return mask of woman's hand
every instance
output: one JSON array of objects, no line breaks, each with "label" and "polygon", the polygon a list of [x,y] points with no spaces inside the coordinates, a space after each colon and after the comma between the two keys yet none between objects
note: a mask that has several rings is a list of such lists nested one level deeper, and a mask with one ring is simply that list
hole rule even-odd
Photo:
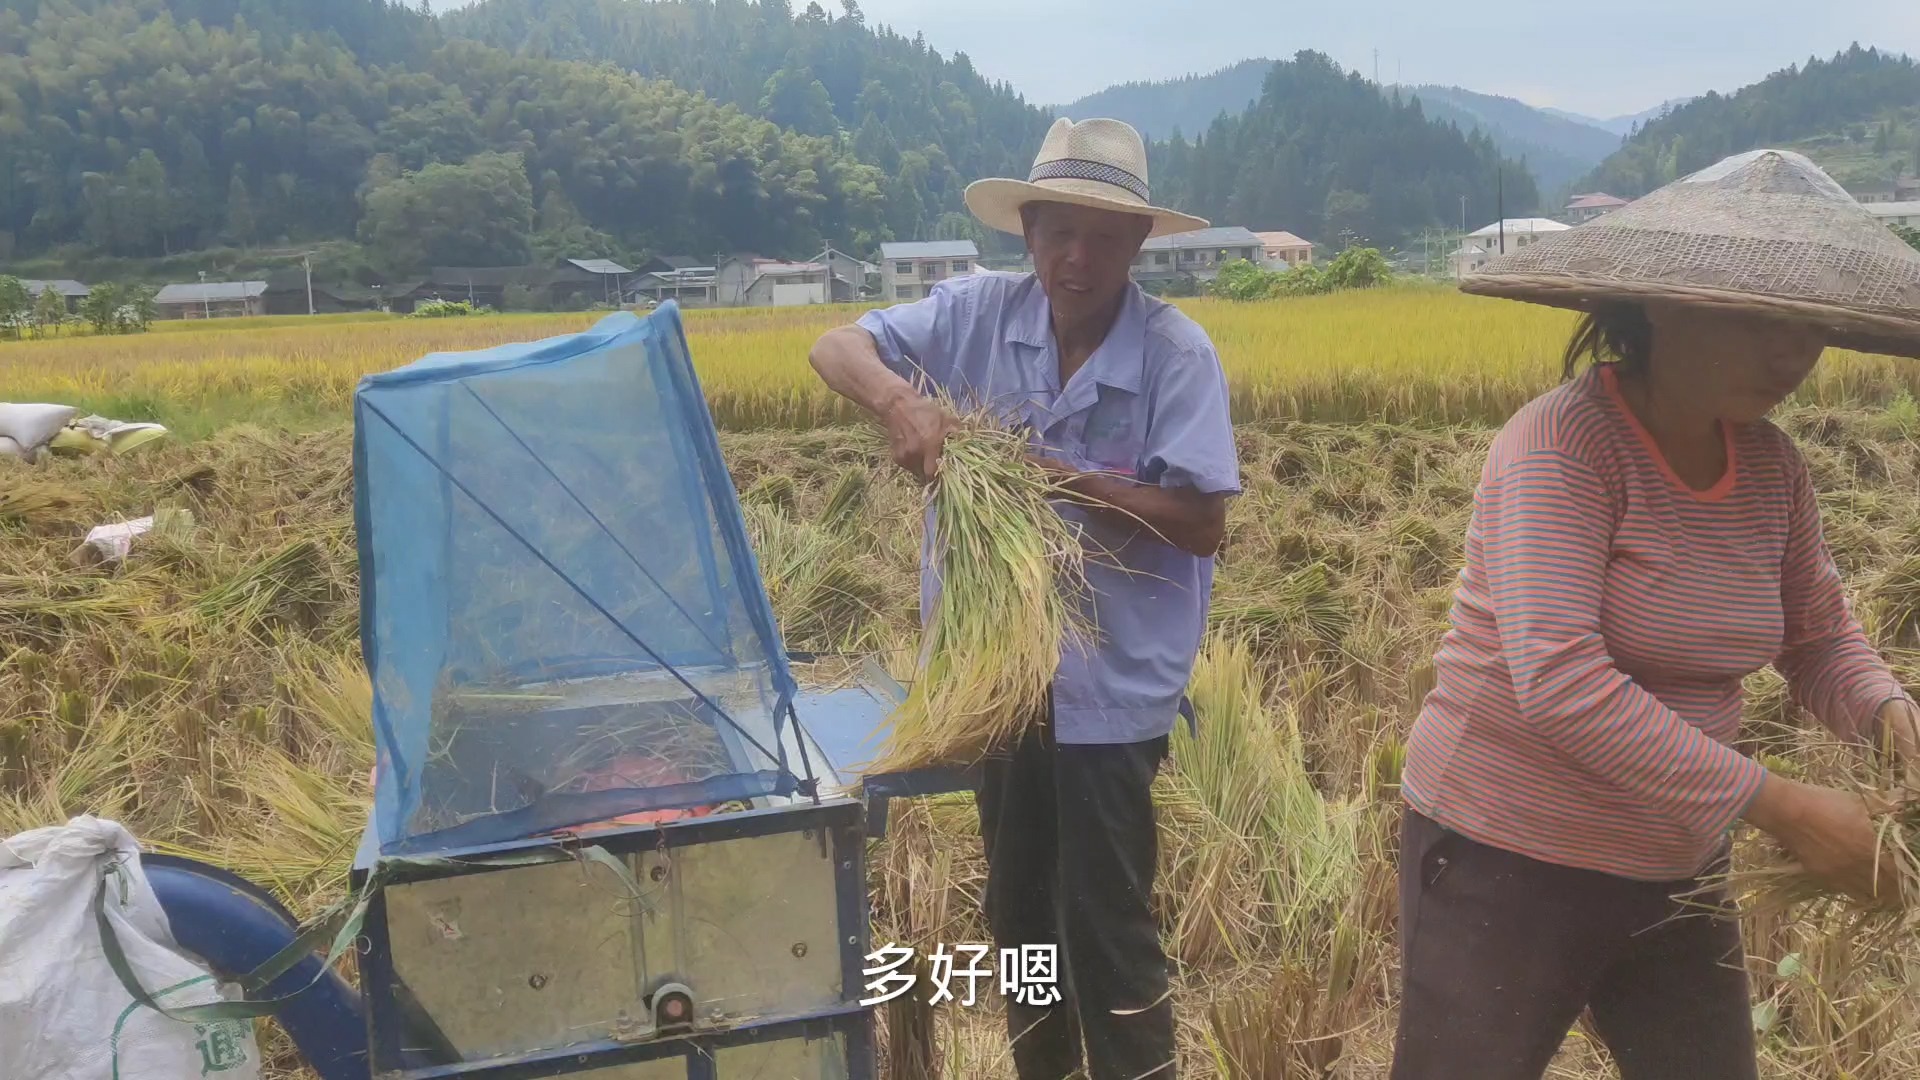
[{"label": "woman's hand", "polygon": [[1906,698],[1896,698],[1883,704],[1877,714],[1883,745],[1889,744],[1901,763],[1911,768],[1920,765],[1920,708]]},{"label": "woman's hand", "polygon": [[1747,811],[1746,820],[1776,838],[1807,871],[1831,887],[1867,904],[1896,902],[1899,884],[1891,860],[1880,859],[1879,839],[1865,799],[1839,790],[1804,784],[1770,773]]}]

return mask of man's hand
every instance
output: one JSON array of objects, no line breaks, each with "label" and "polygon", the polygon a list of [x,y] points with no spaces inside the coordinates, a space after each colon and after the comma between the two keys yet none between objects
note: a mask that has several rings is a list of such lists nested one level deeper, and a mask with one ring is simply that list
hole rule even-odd
[{"label": "man's hand", "polygon": [[1748,821],[1775,837],[1804,868],[1824,883],[1866,904],[1892,903],[1898,898],[1898,877],[1890,860],[1879,858],[1879,837],[1863,798],[1834,789],[1803,784],[1770,773],[1746,814]]},{"label": "man's hand", "polygon": [[930,399],[909,390],[893,397],[880,415],[888,440],[892,461],[924,483],[930,482],[936,475],[945,438],[956,426],[955,418]]},{"label": "man's hand", "polygon": [[872,334],[855,324],[831,329],[818,339],[808,355],[811,365],[831,389],[865,408],[884,427],[894,463],[926,483],[934,477],[945,437],[956,425],[956,420],[883,363]]}]

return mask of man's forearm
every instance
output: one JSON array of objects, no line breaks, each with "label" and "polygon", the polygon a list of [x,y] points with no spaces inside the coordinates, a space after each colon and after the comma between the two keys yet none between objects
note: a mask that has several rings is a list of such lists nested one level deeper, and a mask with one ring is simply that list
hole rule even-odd
[{"label": "man's forearm", "polygon": [[818,340],[809,355],[810,363],[829,388],[880,417],[902,399],[920,396],[909,382],[885,366],[870,334],[856,326],[844,326],[828,332]]},{"label": "man's forearm", "polygon": [[1066,482],[1069,489],[1090,503],[1092,511],[1115,523],[1144,527],[1168,543],[1204,558],[1217,552],[1224,534],[1224,499],[1187,488],[1167,488],[1135,482],[1124,477],[1094,472],[1078,473]]}]

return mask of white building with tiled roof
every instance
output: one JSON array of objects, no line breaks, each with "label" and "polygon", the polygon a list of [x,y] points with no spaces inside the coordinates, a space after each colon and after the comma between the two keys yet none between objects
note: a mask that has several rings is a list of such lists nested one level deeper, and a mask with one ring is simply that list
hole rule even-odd
[{"label": "white building with tiled roof", "polygon": [[927,296],[935,284],[946,278],[971,274],[978,268],[980,252],[972,240],[885,243],[881,245],[881,299],[888,303],[917,300]]}]

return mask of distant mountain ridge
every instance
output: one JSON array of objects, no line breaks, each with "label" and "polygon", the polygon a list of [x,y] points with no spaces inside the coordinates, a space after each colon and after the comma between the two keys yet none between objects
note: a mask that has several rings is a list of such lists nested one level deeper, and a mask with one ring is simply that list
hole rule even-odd
[{"label": "distant mountain ridge", "polygon": [[1419,98],[1428,116],[1453,122],[1464,130],[1484,130],[1507,157],[1524,157],[1545,195],[1561,193],[1621,145],[1619,136],[1588,123],[1568,119],[1509,97],[1486,94],[1450,86],[1421,85],[1408,87],[1390,87],[1387,91]]},{"label": "distant mountain ridge", "polygon": [[1266,230],[1285,229],[1336,250],[1352,244],[1409,245],[1431,230],[1457,228],[1460,217],[1490,221],[1500,208],[1492,177],[1503,174],[1506,216],[1535,213],[1540,201],[1535,182],[1513,159],[1504,160],[1489,135],[1433,120],[1416,102],[1381,94],[1377,85],[1356,72],[1346,71],[1323,54],[1306,51],[1268,71],[1258,102],[1241,113],[1221,116],[1190,140],[1181,135],[1153,143],[1149,150],[1155,197],[1216,222]]},{"label": "distant mountain ridge", "polygon": [[1539,110],[1551,116],[1598,128],[1614,135],[1622,137],[1629,135],[1635,128],[1659,117],[1670,110],[1679,108],[1696,99],[1691,97],[1677,97],[1636,113],[1618,116],[1607,119],[1598,119],[1581,114],[1544,106]]},{"label": "distant mountain ridge", "polygon": [[1255,57],[1207,74],[1193,74],[1165,81],[1136,81],[1112,86],[1064,105],[1050,107],[1055,114],[1077,120],[1094,117],[1119,119],[1133,126],[1149,140],[1167,140],[1177,131],[1190,138],[1201,133],[1221,114],[1239,115],[1261,96],[1264,80],[1276,61]]},{"label": "distant mountain ridge", "polygon": [[1631,199],[1733,154],[1764,147],[1802,150],[1844,184],[1880,183],[1899,173],[1920,173],[1920,63],[1913,58],[1856,45],[1828,59],[1815,58],[1783,69],[1728,96],[1713,91],[1647,123],[1581,182],[1586,186]]},{"label": "distant mountain ridge", "polygon": [[[1559,193],[1620,146],[1620,135],[1589,124],[1557,116],[1514,99],[1452,87],[1408,86],[1381,88],[1389,96],[1397,89],[1405,96],[1417,96],[1427,117],[1457,125],[1465,134],[1483,130],[1505,157],[1525,160],[1543,193]],[[1275,61],[1256,57],[1213,72],[1160,81],[1139,81],[1116,85],[1052,110],[1075,119],[1100,115],[1125,120],[1151,140],[1165,140],[1177,131],[1189,138],[1204,133],[1219,116],[1237,117],[1261,96],[1264,81]]]}]

